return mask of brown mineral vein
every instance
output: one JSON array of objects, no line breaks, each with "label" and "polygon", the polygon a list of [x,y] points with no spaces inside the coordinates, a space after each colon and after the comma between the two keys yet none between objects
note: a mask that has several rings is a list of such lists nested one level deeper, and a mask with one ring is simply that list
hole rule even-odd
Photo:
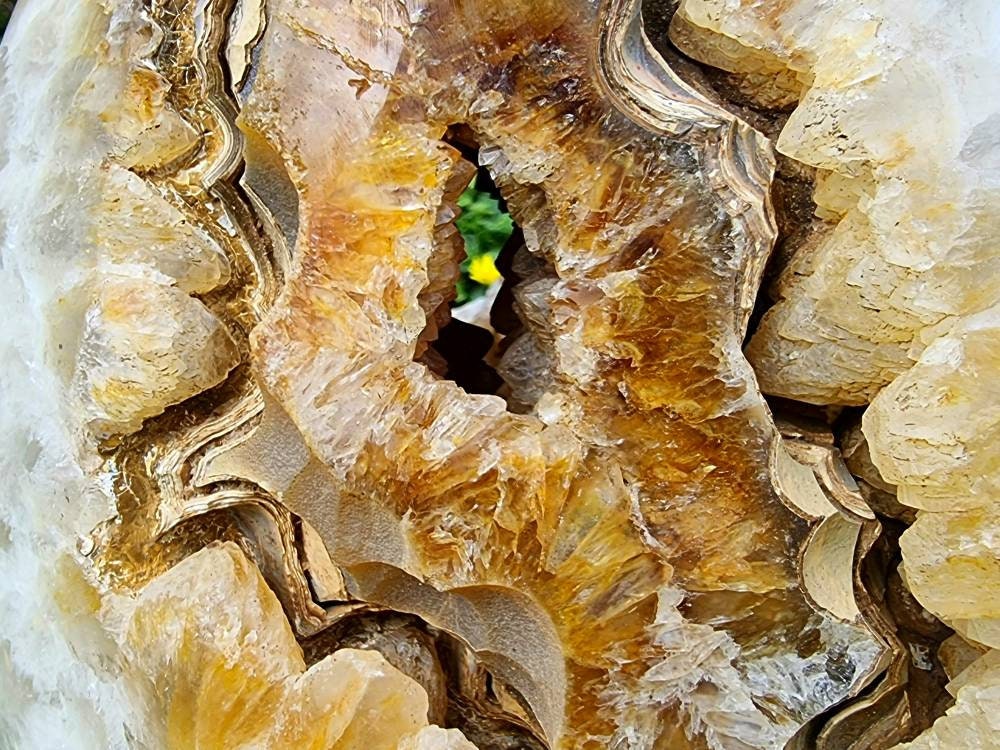
[{"label": "brown mineral vein", "polygon": [[[126,178],[170,196],[177,212],[178,239],[168,243],[162,239],[152,252],[161,268],[171,268],[173,252],[195,254],[183,247],[188,237],[209,237],[223,256],[230,273],[187,304],[200,305],[209,316],[224,322],[240,353],[246,352],[246,334],[276,288],[266,245],[257,238],[254,215],[242,191],[232,184],[243,155],[242,134],[232,125],[237,109],[226,94],[220,57],[229,3],[191,3],[173,9],[155,3],[148,16],[120,9],[125,49],[140,39],[153,39],[126,61],[132,70],[155,71],[165,93],[157,99],[156,118],[177,118],[198,134],[199,145],[182,160],[174,159]],[[166,415],[147,421],[142,431],[124,441],[107,458],[105,474],[118,488],[121,519],[98,530],[97,559],[117,585],[146,580],[217,533],[230,534],[235,529],[222,513],[213,515],[202,530],[197,523],[172,532],[181,499],[193,494],[184,477],[188,439],[202,431],[228,433],[257,391],[242,388],[243,372],[238,366],[216,392],[218,413],[199,425],[213,407],[194,392],[182,392]],[[157,164],[155,157],[165,151],[157,126],[133,135],[134,146],[125,153],[148,153],[147,164]],[[209,361],[216,355],[211,348],[200,349],[192,337],[177,336],[169,353],[195,353]],[[137,238],[125,234],[113,239],[109,230],[116,226],[103,214],[95,218],[103,233],[97,236],[103,252],[110,242],[135,243]],[[163,325],[171,322],[172,309],[161,304],[146,311]],[[127,95],[108,106],[111,113],[136,106]],[[134,349],[138,332],[134,329],[123,336]],[[156,388],[156,381],[132,385],[137,390]],[[165,235],[163,223],[144,231]],[[183,288],[193,282],[178,281]]]}]

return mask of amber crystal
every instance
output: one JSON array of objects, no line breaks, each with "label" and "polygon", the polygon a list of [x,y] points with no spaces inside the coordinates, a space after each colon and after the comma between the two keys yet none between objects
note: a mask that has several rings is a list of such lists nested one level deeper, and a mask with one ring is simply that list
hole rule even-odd
[{"label": "amber crystal", "polygon": [[[639,48],[627,9],[608,15],[557,1],[531,7],[441,2],[419,9],[314,8],[276,2],[239,120],[255,160],[257,148],[282,154],[284,175],[298,194],[298,227],[286,281],[276,303],[253,335],[255,370],[279,407],[286,411],[283,440],[304,446],[273,456],[274,432],[251,437],[224,473],[254,479],[317,529],[356,596],[396,610],[412,611],[468,643],[485,664],[521,697],[523,719],[539,740],[560,745],[655,743],[683,726],[693,741],[779,745],[805,721],[868,679],[880,648],[861,628],[814,609],[801,588],[798,558],[810,526],[778,497],[767,469],[777,436],[738,348],[748,312],[744,285],[754,280],[774,234],[766,192],[772,156],[761,136],[655,66],[655,53]],[[471,395],[416,362],[429,311],[426,301],[453,250],[437,229],[454,210],[453,175],[465,168],[447,133],[463,125],[525,236],[519,254],[536,258],[535,271],[512,281],[525,331],[546,363],[531,414],[511,414],[498,397]],[[322,82],[323,97],[301,87],[303,80]],[[828,669],[830,652],[841,653],[842,669]],[[302,456],[295,472],[285,465],[289,454]]]}]

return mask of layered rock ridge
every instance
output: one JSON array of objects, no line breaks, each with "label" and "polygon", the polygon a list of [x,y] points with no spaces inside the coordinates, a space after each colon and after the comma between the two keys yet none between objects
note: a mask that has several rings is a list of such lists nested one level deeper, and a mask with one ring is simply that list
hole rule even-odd
[{"label": "layered rock ridge", "polygon": [[901,503],[917,510],[915,523],[902,535],[903,576],[916,599],[964,638],[963,651],[981,658],[965,671],[949,669],[956,706],[913,747],[990,746],[996,735],[989,695],[996,678],[998,557],[997,552],[996,411],[988,383],[995,371],[997,280],[995,244],[997,172],[997,85],[992,71],[1000,20],[992,3],[964,3],[958,16],[951,4],[878,2],[857,6],[793,2],[776,11],[760,4],[686,0],[674,21],[672,37],[691,55],[736,74],[751,99],[796,105],[776,142],[780,152],[815,169],[816,224],[776,281],[777,304],[768,311],[747,350],[765,392],[818,404],[868,405],[862,425],[874,465]]}]

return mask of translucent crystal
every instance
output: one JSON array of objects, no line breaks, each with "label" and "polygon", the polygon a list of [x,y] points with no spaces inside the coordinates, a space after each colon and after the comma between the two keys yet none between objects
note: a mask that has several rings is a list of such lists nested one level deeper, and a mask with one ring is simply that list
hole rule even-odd
[{"label": "translucent crystal", "polygon": [[[914,747],[978,746],[996,729],[996,410],[990,387],[996,361],[994,59],[997,16],[985,0],[956,11],[940,0],[770,4],[707,0],[674,3],[462,0],[203,0],[188,2],[25,0],[4,40],[0,98],[0,289],[10,308],[0,341],[0,471],[7,481],[0,507],[1,732],[12,747],[441,748],[675,748],[880,747],[908,738],[940,716]],[[488,277],[496,285],[461,330],[451,312],[462,253],[458,198],[475,177],[516,225]],[[765,313],[759,289],[767,268],[779,301]],[[461,380],[462,365],[490,377]]]}]

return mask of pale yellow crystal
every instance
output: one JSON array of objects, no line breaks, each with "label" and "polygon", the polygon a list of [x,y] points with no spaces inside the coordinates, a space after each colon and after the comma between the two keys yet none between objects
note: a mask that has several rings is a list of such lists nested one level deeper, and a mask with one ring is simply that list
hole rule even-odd
[{"label": "pale yellow crystal", "polygon": [[864,430],[869,440],[872,457],[885,480],[898,486],[899,500],[915,508],[944,512],[994,506],[1000,497],[1000,453],[996,449],[1000,431],[1000,406],[993,374],[1000,371],[1000,307],[966,319],[924,351],[918,363],[880,393],[865,414]]},{"label": "pale yellow crystal", "polygon": [[917,520],[901,539],[906,579],[916,597],[928,608],[967,637],[996,648],[1000,646],[1000,559],[996,541],[1000,536],[1000,454],[996,449],[1000,428],[1000,412],[992,373],[1000,372],[1000,312],[995,309],[968,318],[925,350],[917,364],[881,392],[865,414],[864,425],[873,460],[885,478],[898,486],[899,500],[921,510]]},{"label": "pale yellow crystal", "polygon": [[443,729],[439,727],[427,727],[414,734],[403,738],[398,745],[398,750],[475,750],[475,746],[464,737],[461,732],[455,729]]},{"label": "pale yellow crystal", "polygon": [[160,190],[131,171],[115,165],[108,165],[101,175],[103,201],[94,215],[94,241],[104,257],[118,264],[133,264],[145,266],[141,271],[151,276],[158,273],[175,282],[178,288],[190,293],[206,293],[230,280],[230,263],[218,242],[204,229],[198,226]]},{"label": "pale yellow crystal", "polygon": [[466,750],[473,747],[457,730],[428,730],[426,693],[418,684],[388,664],[378,652],[341,649],[306,669],[302,654],[278,601],[254,566],[234,544],[212,545],[188,558],[147,585],[136,598],[124,633],[124,649],[129,668],[142,677],[148,706],[147,727],[157,746],[173,750],[232,750],[256,748],[314,748],[328,750],[430,750],[435,749]]},{"label": "pale yellow crystal", "polygon": [[143,420],[220,382],[235,364],[237,355],[235,343],[223,325],[204,304],[175,287],[144,278],[110,275],[100,281],[95,300],[87,312],[73,388],[81,398],[90,428],[100,435],[128,433],[140,428]]},{"label": "pale yellow crystal", "polygon": [[991,70],[990,36],[998,30],[991,2],[967,2],[958,18],[945,2],[873,0],[863,5],[795,0],[777,5],[716,0],[685,0],[680,10],[688,22],[718,35],[720,49],[739,41],[752,57],[766,52],[795,69],[810,85],[778,137],[777,150],[799,161],[840,176],[836,191],[825,177],[817,196],[821,215],[833,222],[811,239],[808,254],[787,267],[777,285],[780,302],[767,313],[748,350],[764,391],[816,403],[864,404],[910,365],[920,351],[957,317],[982,310],[1000,299],[1000,265],[995,252],[994,228],[1000,216],[995,177],[998,88]]},{"label": "pale yellow crystal", "polygon": [[947,686],[955,698],[955,704],[926,731],[913,741],[896,746],[895,750],[986,750],[997,747],[997,741],[1000,736],[1000,652],[993,651],[972,664]]}]

